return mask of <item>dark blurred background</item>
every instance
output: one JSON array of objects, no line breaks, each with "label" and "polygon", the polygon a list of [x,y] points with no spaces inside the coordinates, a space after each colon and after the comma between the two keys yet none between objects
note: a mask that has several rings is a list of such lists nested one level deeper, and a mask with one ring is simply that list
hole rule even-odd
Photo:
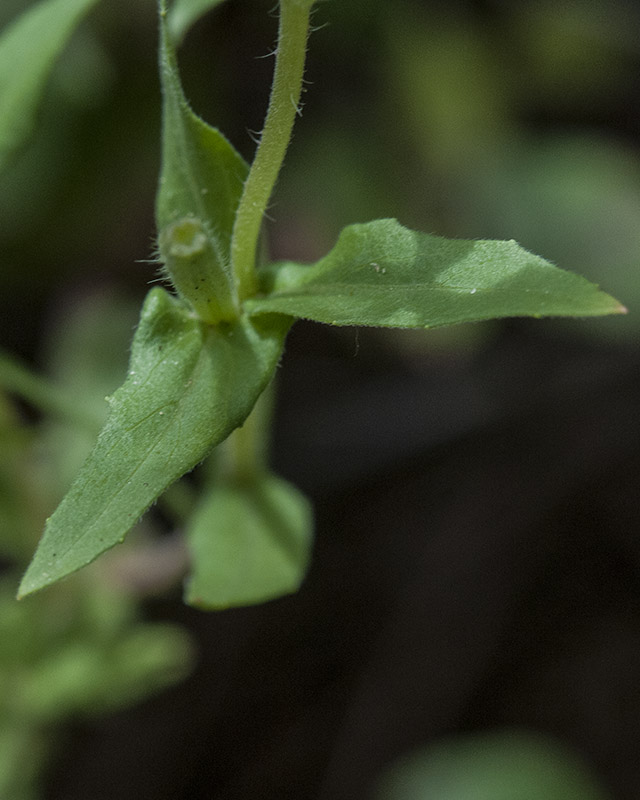
[{"label": "dark blurred background", "polygon": [[[308,62],[306,104],[271,209],[270,237],[273,257],[315,260],[332,246],[342,225],[389,215],[418,230],[467,238],[514,238],[527,248],[600,284],[630,309],[627,318],[582,321],[512,320],[424,332],[335,329],[298,322],[291,334],[278,379],[279,403],[273,453],[274,467],[309,494],[316,505],[317,536],[312,569],[300,594],[259,607],[206,614],[182,606],[179,591],[148,603],[149,618],[177,620],[193,632],[201,655],[188,680],[134,710],[75,726],[49,781],[49,800],[166,800],[173,798],[340,800],[371,797],[376,780],[396,757],[449,736],[513,726],[552,736],[578,752],[616,800],[640,798],[640,348],[640,10],[636,4],[598,0],[553,3],[326,0],[317,6]],[[41,366],[51,330],[89,296],[116,289],[140,301],[153,278],[153,213],[160,114],[153,1],[111,0],[98,6],[76,34],[49,86],[39,133],[3,176],[0,221],[3,284],[2,346]],[[274,43],[277,24],[270,0],[230,0],[194,27],[179,54],[184,83],[193,107],[250,159],[265,110],[273,61],[264,56]],[[3,0],[0,26],[28,3]]]}]

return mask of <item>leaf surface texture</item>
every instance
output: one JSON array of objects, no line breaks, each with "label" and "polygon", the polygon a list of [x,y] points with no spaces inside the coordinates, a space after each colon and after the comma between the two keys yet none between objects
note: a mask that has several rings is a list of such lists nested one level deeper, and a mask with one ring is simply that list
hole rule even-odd
[{"label": "leaf surface texture", "polygon": [[464,322],[514,316],[589,316],[623,312],[624,308],[614,299],[580,276],[558,268],[525,250],[513,241],[480,241],[447,239],[409,230],[391,218],[349,226],[343,230],[335,246],[328,255],[312,266],[284,262],[263,271],[263,295],[246,301],[245,306],[249,313],[279,312],[330,324],[414,328],[428,328]]}]

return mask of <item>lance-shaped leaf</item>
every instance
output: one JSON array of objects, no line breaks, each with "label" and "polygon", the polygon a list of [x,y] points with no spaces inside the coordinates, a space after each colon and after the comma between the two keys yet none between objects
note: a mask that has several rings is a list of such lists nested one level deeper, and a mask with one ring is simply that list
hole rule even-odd
[{"label": "lance-shaped leaf", "polygon": [[12,152],[19,147],[32,131],[37,110],[45,85],[57,58],[84,14],[95,4],[96,0],[43,0],[27,10],[5,30],[0,38],[0,170],[4,166]]},{"label": "lance-shaped leaf", "polygon": [[202,319],[214,324],[223,319],[231,320],[237,316],[237,300],[230,264],[230,245],[235,215],[248,169],[246,164],[220,132],[203,122],[189,107],[182,89],[166,18],[161,4],[160,68],[163,93],[162,167],[156,205],[156,218],[159,235],[159,251],[169,277],[178,291],[196,310]]},{"label": "lance-shaped leaf", "polygon": [[119,542],[163,490],[199,462],[236,427],[241,425],[274,372],[290,320],[284,317],[267,318],[262,325],[253,325],[246,320],[216,328],[203,324],[163,290],[156,288],[149,293],[133,343],[129,374],[125,383],[110,399],[110,414],[93,450],[61,504],[48,521],[43,538],[18,592],[23,596],[44,587],[93,561],[98,555]]},{"label": "lance-shaped leaf", "polygon": [[192,561],[192,571],[187,583],[185,597],[187,603],[202,609],[213,609],[261,603],[297,591],[306,573],[310,555],[312,536],[312,514],[309,502],[300,492],[284,480],[266,473],[243,482],[221,481],[215,483],[199,509],[195,512],[187,532]]},{"label": "lance-shaped leaf", "polygon": [[557,268],[545,260],[526,251],[513,241],[485,241],[451,240],[409,230],[391,219],[345,227],[332,251],[312,267],[286,262],[262,271],[262,295],[245,301],[245,308],[251,314],[278,312],[331,324],[423,328],[509,316],[590,316],[625,312],[624,307],[580,276]]},{"label": "lance-shaped leaf", "polygon": [[174,0],[168,12],[168,24],[170,33],[173,41],[177,44],[179,44],[189,29],[200,17],[220,4],[224,0]]}]

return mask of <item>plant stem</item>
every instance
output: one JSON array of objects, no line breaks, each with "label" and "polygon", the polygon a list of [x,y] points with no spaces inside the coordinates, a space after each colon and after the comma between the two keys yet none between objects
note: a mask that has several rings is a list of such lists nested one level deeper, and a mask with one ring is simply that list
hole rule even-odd
[{"label": "plant stem", "polygon": [[310,12],[314,0],[280,0],[280,17],[275,69],[267,116],[256,154],[246,181],[236,215],[231,246],[232,267],[240,300],[252,295],[257,291],[257,278],[255,265],[257,245],[264,214],[284,158],[290,140],[295,117],[300,113],[299,104],[302,86]]},{"label": "plant stem", "polygon": [[0,352],[0,387],[6,391],[18,395],[35,407],[45,413],[64,418],[75,423],[81,427],[92,431],[99,430],[104,422],[86,411],[80,407],[76,396],[57,386],[47,379],[32,372],[25,366],[18,363],[12,358]]},{"label": "plant stem", "polygon": [[220,447],[214,473],[214,480],[225,479],[240,483],[249,482],[267,469],[272,417],[274,404],[274,382],[272,382],[261,395],[250,414],[241,427],[237,428]]}]

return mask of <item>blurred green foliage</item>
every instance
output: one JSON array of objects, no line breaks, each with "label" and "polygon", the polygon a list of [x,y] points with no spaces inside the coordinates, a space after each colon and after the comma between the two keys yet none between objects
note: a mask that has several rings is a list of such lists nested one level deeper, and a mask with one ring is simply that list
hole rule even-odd
[{"label": "blurred green foliage", "polygon": [[607,796],[576,754],[552,740],[520,731],[503,731],[466,736],[440,743],[413,754],[395,763],[381,781],[376,796],[376,800],[606,800]]},{"label": "blurred green foliage", "polygon": [[[20,571],[25,568],[42,529],[46,514],[59,500],[90,449],[104,414],[104,395],[119,383],[126,368],[128,340],[136,312],[131,303],[110,293],[84,297],[81,303],[66,307],[64,317],[51,327],[44,360],[53,384],[68,401],[60,415],[47,416],[36,422],[27,422],[4,394],[0,398],[0,556],[7,567],[0,580],[0,796],[17,800],[39,797],[43,770],[64,740],[60,724],[72,718],[103,714],[139,700],[182,678],[191,666],[190,644],[185,631],[175,626],[141,622],[137,592],[126,579],[126,563],[135,556],[135,545],[120,555],[120,564],[108,563],[58,585],[47,594],[16,603],[15,593]],[[0,361],[0,374],[7,367]]]}]

